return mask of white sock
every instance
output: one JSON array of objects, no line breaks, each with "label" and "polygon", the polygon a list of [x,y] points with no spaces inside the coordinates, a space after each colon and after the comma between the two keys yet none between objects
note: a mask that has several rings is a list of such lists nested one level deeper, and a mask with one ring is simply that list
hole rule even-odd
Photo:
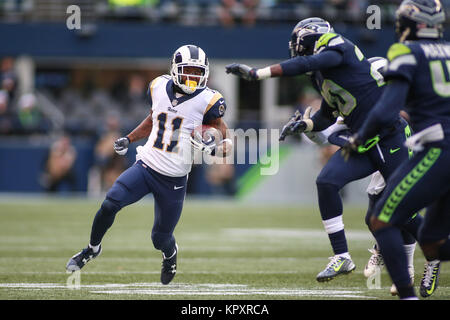
[{"label": "white sock", "polygon": [[98,252],[100,248],[100,244],[95,246],[94,246],[90,244],[89,243],[89,247],[94,251],[92,252],[96,253]]},{"label": "white sock", "polygon": [[414,254],[416,246],[416,243],[412,243],[414,244],[404,245],[405,252],[407,256],[408,262],[408,267],[414,267]]},{"label": "white sock", "polygon": [[349,252],[346,252],[344,253],[339,254],[337,255],[351,260],[351,256],[350,256]]}]

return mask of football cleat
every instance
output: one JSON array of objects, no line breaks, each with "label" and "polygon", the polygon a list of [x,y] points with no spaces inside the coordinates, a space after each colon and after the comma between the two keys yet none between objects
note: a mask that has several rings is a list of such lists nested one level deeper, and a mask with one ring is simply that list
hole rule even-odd
[{"label": "football cleat", "polygon": [[[414,284],[414,267],[412,266],[408,266],[408,271],[410,276],[411,282],[411,284]],[[390,292],[392,296],[394,296],[398,295],[398,291],[395,285],[396,284],[392,284],[391,289],[390,287]]]},{"label": "football cleat", "polygon": [[435,260],[431,261],[426,261],[425,266],[423,277],[421,281],[420,288],[420,295],[425,298],[430,296],[434,293],[438,286],[439,275],[440,271],[440,260]]},{"label": "football cleat", "polygon": [[381,271],[381,270],[384,266],[384,260],[380,252],[377,248],[375,244],[373,248],[374,249],[368,249],[368,251],[372,253],[371,258],[370,256],[369,260],[364,269],[364,276],[368,278],[372,276],[376,273]]},{"label": "football cleat", "polygon": [[171,257],[167,258],[165,256],[163,252],[163,257],[161,273],[161,283],[165,285],[169,284],[175,276],[176,274],[178,247],[179,246],[175,245],[175,251],[173,255]]},{"label": "football cleat", "polygon": [[343,274],[347,274],[355,270],[356,267],[352,260],[338,255],[331,257],[329,257],[330,261],[324,270],[319,273],[316,278],[317,281],[322,282],[329,281],[333,279],[337,276]]},{"label": "football cleat", "polygon": [[79,270],[84,267],[84,265],[92,259],[93,259],[100,255],[102,250],[101,245],[100,245],[99,249],[95,254],[93,250],[93,249],[89,247],[89,246],[85,248],[80,252],[74,255],[68,262],[66,266],[66,270],[69,271],[74,272]]}]

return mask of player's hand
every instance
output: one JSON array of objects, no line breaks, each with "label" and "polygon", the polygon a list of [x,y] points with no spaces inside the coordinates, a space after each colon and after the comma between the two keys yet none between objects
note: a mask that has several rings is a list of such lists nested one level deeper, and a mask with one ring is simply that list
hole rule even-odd
[{"label": "player's hand", "polygon": [[[294,115],[290,119],[283,128],[279,138],[279,141],[284,141],[286,137],[287,136],[302,132],[307,128],[307,124],[301,119],[303,118],[301,113],[297,110]],[[309,117],[309,112],[308,115]]]},{"label": "player's hand", "polygon": [[357,152],[358,148],[358,147],[362,145],[361,139],[358,136],[358,134],[353,134],[355,135],[350,136],[347,143],[343,145],[342,150],[341,148],[341,153],[345,160],[347,161],[352,152]]},{"label": "player's hand", "polygon": [[193,148],[209,155],[215,155],[216,147],[217,147],[214,136],[211,136],[208,140],[204,140],[202,137],[200,132],[195,132],[193,137],[190,138],[190,141]]},{"label": "player's hand", "polygon": [[244,64],[234,63],[226,66],[226,73],[231,73],[244,79],[248,81],[253,81],[258,79],[255,68],[252,68]]},{"label": "player's hand", "polygon": [[120,155],[125,155],[127,152],[130,141],[128,137],[121,137],[114,142],[114,151]]}]

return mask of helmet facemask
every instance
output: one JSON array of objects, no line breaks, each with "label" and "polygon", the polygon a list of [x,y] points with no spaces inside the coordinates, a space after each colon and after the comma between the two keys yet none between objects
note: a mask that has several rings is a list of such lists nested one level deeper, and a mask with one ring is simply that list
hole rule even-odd
[{"label": "helmet facemask", "polygon": [[[206,55],[201,48],[190,45],[179,47],[175,53],[172,60],[171,74],[174,84],[186,94],[192,94],[197,90],[206,88],[206,86],[209,74],[209,64]],[[195,55],[191,54],[195,50]]]},{"label": "helmet facemask", "polygon": [[172,77],[174,84],[180,88],[185,94],[190,94],[194,93],[198,89],[202,89],[206,87],[209,71],[207,67],[201,66],[188,64],[184,65],[180,65],[174,64],[172,67]]}]

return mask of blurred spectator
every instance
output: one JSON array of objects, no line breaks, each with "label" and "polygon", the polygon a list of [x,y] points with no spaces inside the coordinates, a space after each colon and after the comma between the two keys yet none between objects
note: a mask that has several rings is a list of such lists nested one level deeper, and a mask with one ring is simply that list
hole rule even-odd
[{"label": "blurred spectator", "polygon": [[322,99],[320,95],[312,88],[310,87],[306,87],[298,96],[297,104],[294,109],[298,109],[303,115],[303,113],[309,105],[313,108],[312,114],[317,111],[320,107]]},{"label": "blurred spectator", "polygon": [[95,147],[95,164],[93,170],[97,171],[96,176],[98,177],[97,186],[97,193],[107,191],[118,177],[127,167],[127,158],[119,155],[114,151],[113,146],[115,140],[121,137],[120,126],[120,115],[116,113],[110,113],[107,117],[105,123],[105,128]]},{"label": "blurred spectator", "polygon": [[0,135],[8,134],[12,133],[13,129],[13,115],[11,111],[11,109],[9,105],[9,96],[6,90],[0,90]]},{"label": "blurred spectator", "polygon": [[1,89],[6,90],[9,96],[9,101],[12,101],[14,98],[17,85],[17,77],[14,71],[14,59],[11,57],[7,57],[3,58],[0,64]]},{"label": "blurred spectator", "polygon": [[222,25],[228,27],[234,26],[237,22],[249,26],[255,25],[257,16],[256,13],[259,4],[259,0],[222,0],[222,2],[218,12],[219,19]]},{"label": "blurred spectator", "polygon": [[41,184],[47,192],[76,191],[76,176],[74,170],[74,164],[77,154],[69,136],[63,135],[52,144],[47,158],[45,164],[44,171],[41,177]]},{"label": "blurred spectator", "polygon": [[50,125],[49,120],[45,118],[43,114],[39,109],[37,102],[36,96],[32,93],[28,93],[20,97],[17,108],[16,113],[18,124],[16,133],[28,134],[41,133],[46,133],[50,129]]},{"label": "blurred spectator", "polygon": [[234,166],[231,164],[222,164],[214,163],[206,166],[206,176],[207,182],[211,185],[212,193],[215,194],[233,196],[236,192],[236,188],[234,176]]},{"label": "blurred spectator", "polygon": [[149,107],[147,95],[147,84],[145,80],[140,74],[134,74],[129,77],[127,94],[121,110],[122,116],[121,121],[126,131],[130,130],[135,128],[138,123],[143,119],[147,117],[149,113]]}]

